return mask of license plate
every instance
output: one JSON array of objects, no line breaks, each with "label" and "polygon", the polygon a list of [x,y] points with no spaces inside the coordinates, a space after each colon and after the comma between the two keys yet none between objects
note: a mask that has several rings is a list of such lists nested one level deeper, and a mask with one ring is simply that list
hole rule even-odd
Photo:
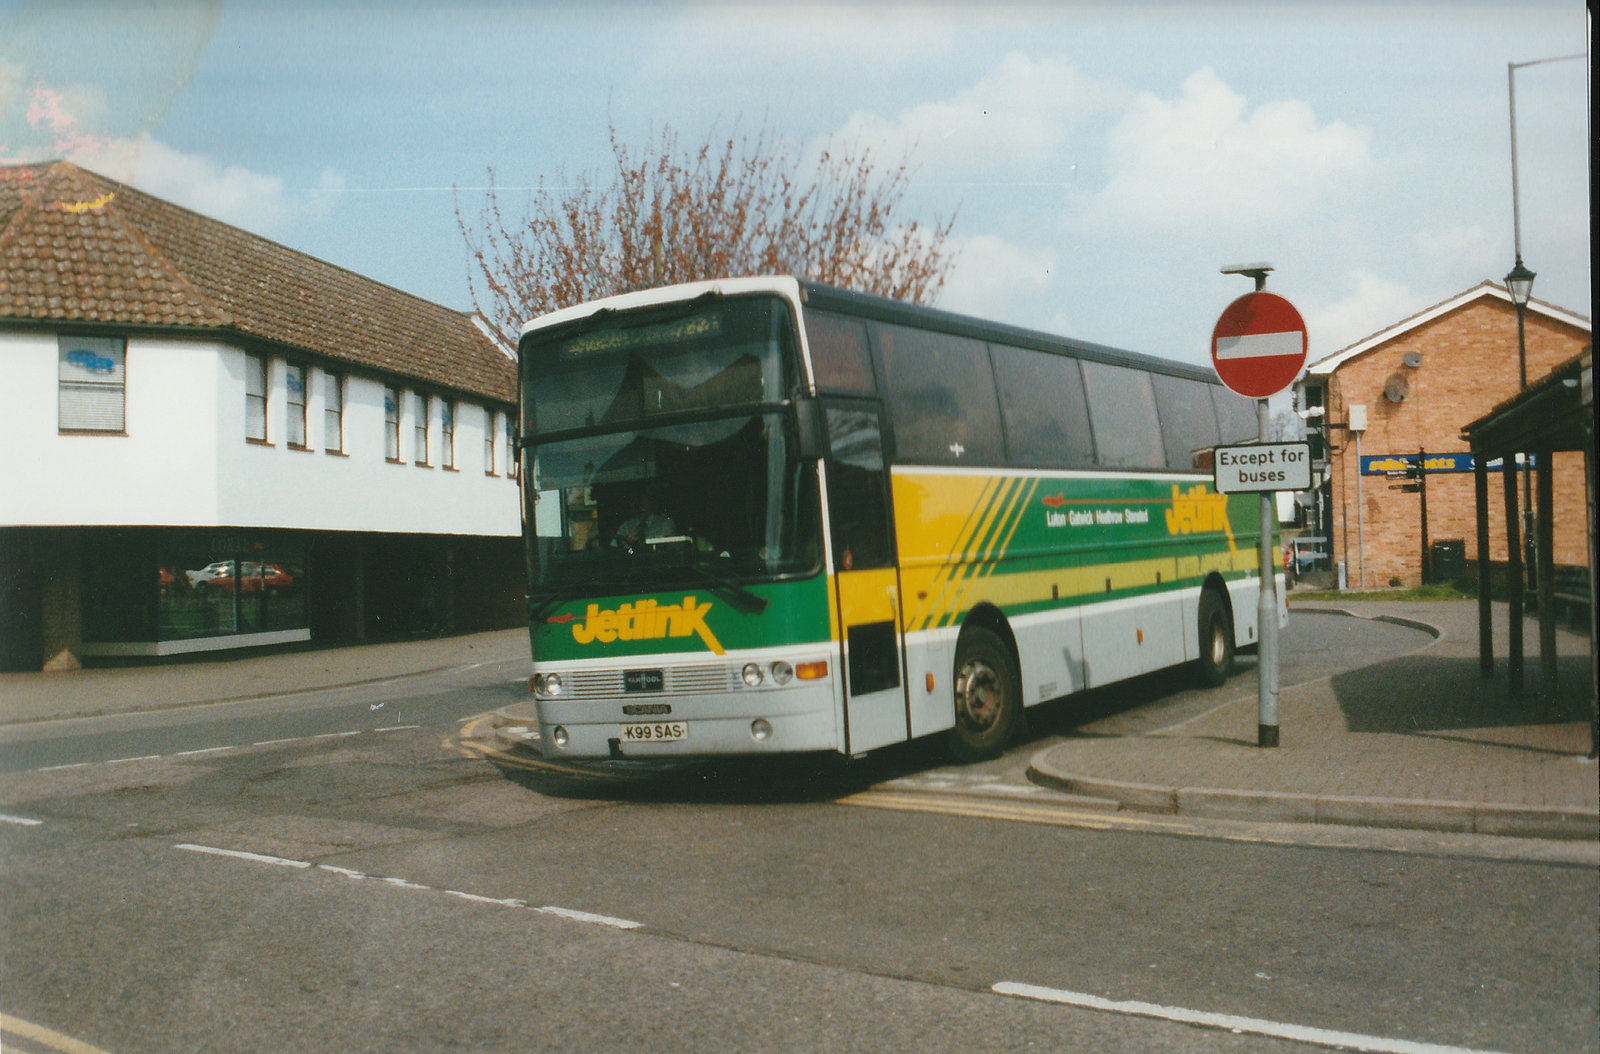
[{"label": "license plate", "polygon": [[620,738],[623,743],[663,742],[681,741],[687,738],[688,732],[687,722],[646,723],[629,723],[620,726]]}]

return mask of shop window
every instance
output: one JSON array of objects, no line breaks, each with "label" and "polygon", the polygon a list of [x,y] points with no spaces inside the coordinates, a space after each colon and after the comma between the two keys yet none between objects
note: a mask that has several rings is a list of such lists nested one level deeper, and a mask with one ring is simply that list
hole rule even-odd
[{"label": "shop window", "polygon": [[61,336],[58,340],[58,429],[63,432],[92,432],[122,434],[125,430],[125,339],[119,338]]}]

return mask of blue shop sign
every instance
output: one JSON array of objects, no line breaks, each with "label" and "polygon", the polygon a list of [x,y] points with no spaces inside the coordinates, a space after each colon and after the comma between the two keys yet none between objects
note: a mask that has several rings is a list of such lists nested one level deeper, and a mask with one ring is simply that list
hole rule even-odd
[{"label": "blue shop sign", "polygon": [[[1416,454],[1364,455],[1360,460],[1360,471],[1362,475],[1384,475],[1390,472],[1403,471],[1414,466],[1417,459]],[[1459,453],[1425,454],[1424,469],[1426,473],[1465,473],[1474,471],[1475,465],[1474,455],[1469,452]],[[1487,463],[1486,470],[1490,472],[1502,471],[1504,458],[1494,458]],[[1517,465],[1522,464],[1525,458],[1530,467],[1537,467],[1536,456],[1530,455],[1517,455]]]}]

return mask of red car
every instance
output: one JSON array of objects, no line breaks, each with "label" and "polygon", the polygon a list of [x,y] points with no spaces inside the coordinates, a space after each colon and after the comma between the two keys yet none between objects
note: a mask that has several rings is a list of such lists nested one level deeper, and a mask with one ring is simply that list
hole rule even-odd
[{"label": "red car", "polygon": [[288,589],[295,584],[295,577],[278,565],[255,562],[238,562],[238,579],[233,578],[231,567],[214,577],[194,584],[195,591],[207,591],[240,592],[245,594],[266,592],[272,594]]}]

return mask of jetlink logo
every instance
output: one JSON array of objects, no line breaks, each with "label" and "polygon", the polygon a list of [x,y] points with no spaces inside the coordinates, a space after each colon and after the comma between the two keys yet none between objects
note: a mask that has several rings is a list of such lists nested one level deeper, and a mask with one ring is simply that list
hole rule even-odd
[{"label": "jetlink logo", "polygon": [[615,641],[657,640],[669,637],[680,638],[697,635],[713,653],[720,655],[725,651],[706,624],[706,616],[714,605],[710,602],[697,603],[697,597],[689,594],[678,604],[662,606],[652,599],[623,604],[615,609],[600,609],[598,604],[590,603],[583,621],[572,627],[573,639],[580,644],[587,645],[597,641],[608,643]]}]

